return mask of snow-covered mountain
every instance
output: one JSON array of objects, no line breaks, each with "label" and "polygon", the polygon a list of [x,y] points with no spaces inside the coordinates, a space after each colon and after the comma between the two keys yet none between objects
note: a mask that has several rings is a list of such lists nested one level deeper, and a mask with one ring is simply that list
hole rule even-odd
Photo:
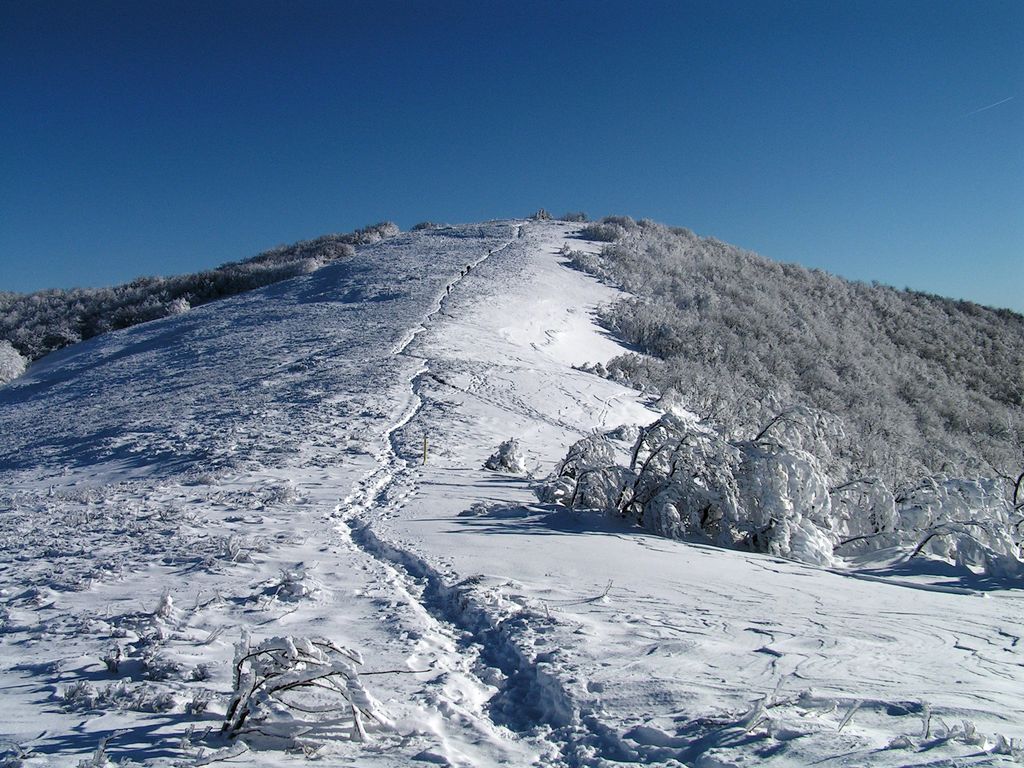
[{"label": "snow-covered mountain", "polygon": [[[386,766],[425,765],[1010,765],[1024,748],[1024,647],[1020,643],[1024,596],[928,564],[935,572],[824,570],[776,558],[654,537],[606,517],[536,502],[535,486],[582,436],[652,422],[659,414],[641,393],[581,369],[625,351],[593,321],[596,309],[618,293],[568,265],[560,252],[594,249],[565,222],[511,221],[417,231],[385,240],[311,274],[79,344],[48,356],[0,391],[0,731],[8,765],[103,765],[105,760],[160,765],[290,765],[315,757],[330,765]],[[483,463],[509,438],[517,439],[528,474],[487,471]],[[254,653],[270,646],[293,676],[262,680]],[[295,684],[288,708],[261,697],[274,679]],[[239,739],[221,732],[231,708],[251,708]],[[350,653],[302,644],[313,636],[362,655],[356,683]],[[355,707],[326,711],[328,696],[350,700]],[[624,458],[630,441],[612,441]]]}]

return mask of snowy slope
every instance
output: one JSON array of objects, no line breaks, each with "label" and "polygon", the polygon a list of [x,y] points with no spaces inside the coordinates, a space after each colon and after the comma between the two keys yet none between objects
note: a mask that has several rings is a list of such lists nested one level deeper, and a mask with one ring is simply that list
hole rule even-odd
[{"label": "snowy slope", "polygon": [[[242,636],[321,635],[364,653],[364,683],[393,725],[373,729],[366,743],[308,735],[307,752],[333,765],[608,765],[639,762],[672,765],[1012,765],[1003,740],[1024,739],[1024,651],[1019,640],[1024,601],[1013,592],[926,589],[920,581],[877,583],[764,557],[655,539],[604,520],[535,504],[529,479],[488,472],[481,465],[501,441],[519,438],[533,474],[546,475],[572,442],[591,431],[655,418],[639,394],[571,366],[606,360],[622,349],[592,323],[592,308],[615,292],[564,266],[557,252],[574,230],[556,222],[499,222],[400,235],[308,276],[69,348],[42,361],[0,394],[0,740],[29,765],[68,765],[91,756],[105,736],[110,758],[162,764],[201,764],[228,746],[217,734],[231,683],[232,646]],[[284,766],[307,758],[257,740],[235,763]]]}]

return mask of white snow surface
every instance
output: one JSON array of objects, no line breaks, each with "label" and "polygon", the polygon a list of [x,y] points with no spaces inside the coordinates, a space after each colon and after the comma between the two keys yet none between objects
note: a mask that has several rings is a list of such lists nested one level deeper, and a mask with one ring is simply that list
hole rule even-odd
[{"label": "white snow surface", "polygon": [[[1021,595],[943,573],[821,569],[768,557],[655,538],[604,517],[537,504],[531,477],[487,471],[482,464],[505,439],[518,439],[533,478],[547,475],[571,443],[592,431],[653,421],[658,415],[640,394],[572,366],[606,361],[623,350],[592,319],[595,308],[617,292],[564,265],[558,249],[597,247],[574,239],[574,224],[510,221],[428,230],[395,237],[310,275],[86,342],[49,356],[0,392],[0,765],[209,764],[382,766],[431,765],[953,766],[1019,764],[1024,736],[1024,654]],[[241,748],[218,735],[231,690],[233,647],[245,633],[253,639],[322,637],[363,654],[360,679],[382,722],[366,722],[366,741],[310,731],[290,751],[252,735]]]}]

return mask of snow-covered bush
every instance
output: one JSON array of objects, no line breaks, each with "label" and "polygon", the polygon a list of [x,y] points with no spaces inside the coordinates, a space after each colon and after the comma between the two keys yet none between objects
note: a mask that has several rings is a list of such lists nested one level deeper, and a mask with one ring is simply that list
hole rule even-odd
[{"label": "snow-covered bush", "polygon": [[191,309],[191,303],[184,297],[178,297],[170,302],[167,307],[167,314],[170,316],[179,315],[184,313]]},{"label": "snow-covered bush", "polygon": [[501,444],[495,452],[484,462],[484,467],[489,470],[514,474],[521,474],[526,471],[525,460],[519,441],[510,439]]},{"label": "snow-covered bush", "polygon": [[367,728],[389,726],[388,722],[359,679],[358,669],[364,661],[359,653],[322,638],[273,637],[252,645],[245,639],[237,646],[234,664],[233,689],[221,731],[230,738],[260,736],[291,743],[302,737],[347,738],[362,741],[367,738]]},{"label": "snow-covered bush", "polygon": [[748,530],[741,544],[752,550],[821,565],[831,565],[833,552],[831,502],[828,477],[814,454],[801,449],[777,444],[769,448],[759,443],[749,443],[742,446],[743,459],[739,481],[741,488],[745,519],[739,528]]},{"label": "snow-covered bush", "polygon": [[631,424],[623,424],[605,432],[605,437],[610,440],[622,441],[634,445],[640,435],[640,429],[637,425]]},{"label": "snow-covered bush", "polygon": [[120,710],[157,713],[173,710],[177,704],[174,695],[168,691],[158,689],[147,683],[133,683],[128,680],[122,680],[106,686],[96,686],[86,680],[79,680],[65,687],[60,699],[60,705],[66,711]]},{"label": "snow-covered bush", "polygon": [[400,233],[400,229],[395,223],[388,221],[385,221],[372,225],[356,230],[354,234],[355,242],[359,244],[368,244],[392,237]]},{"label": "snow-covered bush", "polygon": [[601,266],[600,258],[596,255],[585,251],[577,250],[568,250],[565,254],[571,267],[590,274],[601,276]]},{"label": "snow-covered bush", "polygon": [[733,530],[741,515],[739,504],[739,489],[735,479],[740,463],[740,453],[711,429],[684,420],[672,414],[667,414],[639,434],[633,449],[629,468],[634,477],[631,487],[618,506],[619,513],[654,532],[675,537],[698,535],[720,545],[733,546],[737,538]]},{"label": "snow-covered bush", "polygon": [[4,384],[23,374],[27,365],[26,359],[6,340],[0,340],[0,385]]},{"label": "snow-covered bush", "polygon": [[589,218],[585,212],[579,211],[575,211],[573,212],[568,212],[562,215],[559,219],[562,221],[578,223],[583,223],[589,221]]},{"label": "snow-covered bush", "polygon": [[[834,529],[839,539],[838,546],[850,546],[853,551],[883,544],[882,535],[887,536],[887,541],[895,544],[898,538],[895,533],[900,523],[894,495],[881,478],[875,477],[856,478],[831,489]],[[853,546],[860,543],[859,547]]]},{"label": "snow-covered bush", "polygon": [[543,501],[602,511],[625,518],[658,535],[699,540],[718,545],[755,551],[820,565],[830,565],[836,555],[892,546],[902,546],[911,558],[923,551],[995,577],[1022,576],[1022,522],[995,481],[930,478],[898,500],[879,478],[863,478],[836,484],[833,478],[838,465],[835,455],[843,439],[842,425],[833,414],[799,406],[778,414],[751,440],[731,440],[715,425],[670,412],[639,433],[627,466],[617,465],[612,447],[605,437],[592,436],[577,442],[537,492]]},{"label": "snow-covered bush", "polygon": [[301,563],[289,568],[282,568],[278,579],[267,587],[265,594],[275,599],[287,602],[295,602],[315,594],[318,590],[317,584],[308,574],[305,568]]},{"label": "snow-covered bush", "polygon": [[927,552],[998,577],[1015,577],[1023,575],[1021,521],[1007,501],[996,481],[979,479],[971,480],[938,476],[923,478],[920,484],[902,497],[898,506],[899,528],[908,544],[919,538],[912,554]]},{"label": "snow-covered bush", "polygon": [[800,408],[779,416],[752,441],[732,443],[712,427],[668,413],[640,435],[633,452],[630,468],[636,479],[617,511],[656,533],[676,537],[693,536],[715,543],[823,564],[831,562],[832,544],[823,530],[828,530],[831,508],[827,476],[818,457],[807,448],[826,444],[825,427],[833,424],[823,415]]},{"label": "snow-covered bush", "polygon": [[614,242],[622,238],[626,233],[625,229],[616,224],[596,222],[587,225],[580,232],[580,237],[587,240],[602,242]]},{"label": "snow-covered bush", "polygon": [[602,468],[614,462],[615,456],[614,448],[604,436],[594,434],[583,438],[570,446],[567,456],[559,464],[556,469],[556,475],[577,478],[588,471]]},{"label": "snow-covered bush", "polygon": [[556,468],[554,473],[539,489],[539,499],[548,503],[560,503],[572,507],[603,509],[614,508],[629,478],[628,473],[615,465],[615,450],[607,438],[600,435],[591,435],[578,441],[571,446],[567,455]]}]

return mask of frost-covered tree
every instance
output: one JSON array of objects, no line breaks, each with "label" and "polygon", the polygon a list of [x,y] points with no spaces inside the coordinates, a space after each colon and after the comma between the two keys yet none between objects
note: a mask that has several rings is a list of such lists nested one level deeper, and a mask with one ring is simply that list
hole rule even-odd
[{"label": "frost-covered tree", "polygon": [[608,376],[660,394],[672,389],[688,410],[717,422],[731,438],[749,434],[789,403],[798,403],[842,417],[846,435],[834,458],[843,469],[838,480],[879,476],[891,489],[911,488],[921,476],[936,474],[1017,477],[1024,440],[1024,317],[1016,313],[873,284],[856,283],[795,265],[778,263],[690,231],[622,217],[608,217],[582,229],[582,236],[608,243],[599,254],[568,253],[570,263],[624,289],[631,295],[602,311],[602,323],[645,353],[622,356],[604,364]]},{"label": "frost-covered tree", "polygon": [[1021,562],[1021,519],[1008,504],[995,480],[971,480],[939,476],[925,478],[902,498],[899,507],[899,531],[919,536],[913,555],[926,551],[967,566],[980,568],[991,575],[1003,577],[1024,575],[1024,566]]},{"label": "frost-covered tree", "polygon": [[608,439],[600,435],[591,435],[578,441],[571,446],[566,457],[557,465],[552,477],[538,489],[541,500],[551,503],[560,503],[572,507],[596,508],[603,509],[614,505],[613,499],[617,500],[630,478],[627,472],[615,465],[615,451]]},{"label": "frost-covered tree", "polygon": [[656,534],[760,552],[820,565],[830,565],[835,557],[886,547],[900,547],[910,559],[924,552],[997,577],[1024,576],[1022,516],[1004,496],[995,481],[925,477],[915,489],[898,497],[878,477],[863,477],[837,484],[837,450],[845,437],[841,422],[833,414],[799,405],[775,415],[752,439],[730,440],[718,425],[669,412],[639,433],[626,467],[617,462],[610,440],[596,435],[577,442],[538,491],[541,500],[577,508],[594,509],[624,518]]}]

